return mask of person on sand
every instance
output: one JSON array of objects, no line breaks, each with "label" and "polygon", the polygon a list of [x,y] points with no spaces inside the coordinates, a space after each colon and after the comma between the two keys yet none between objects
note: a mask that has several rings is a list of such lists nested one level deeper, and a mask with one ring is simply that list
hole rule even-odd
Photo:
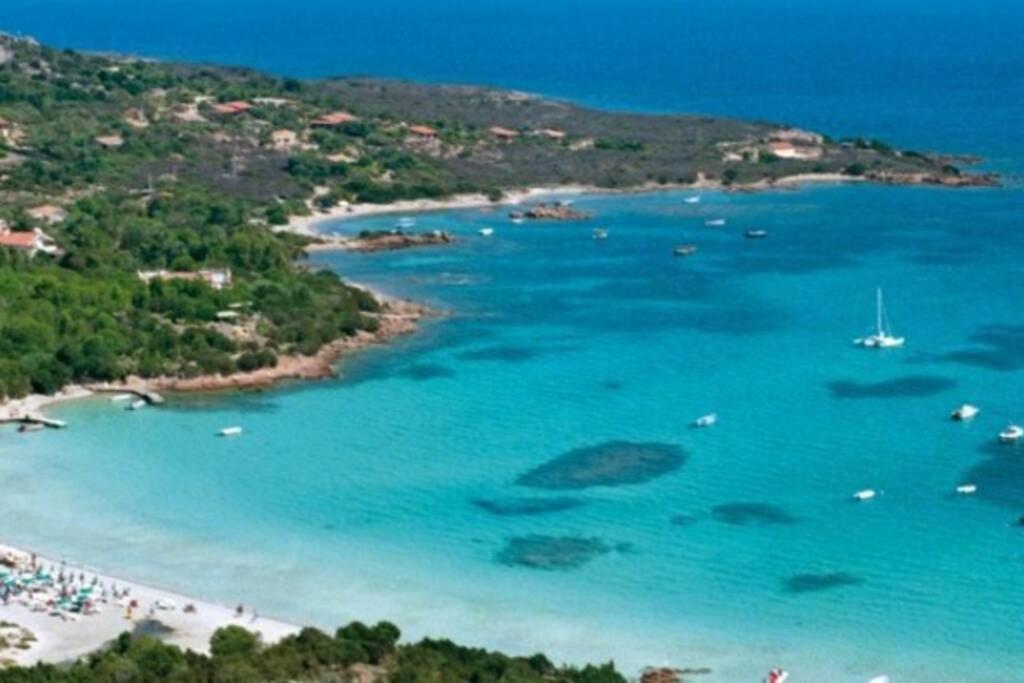
[{"label": "person on sand", "polygon": [[236,618],[240,618],[243,616],[244,612],[244,605],[240,604],[236,607],[235,616]]}]

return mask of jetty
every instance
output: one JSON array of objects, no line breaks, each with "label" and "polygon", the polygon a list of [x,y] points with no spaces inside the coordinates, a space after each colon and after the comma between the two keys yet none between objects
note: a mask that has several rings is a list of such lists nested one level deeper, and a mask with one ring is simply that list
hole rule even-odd
[{"label": "jetty", "polygon": [[120,386],[104,384],[93,384],[86,387],[90,392],[107,394],[111,393],[124,394],[131,394],[151,405],[162,405],[165,401],[162,395],[156,392],[144,388]]},{"label": "jetty", "polygon": [[28,413],[7,415],[0,417],[0,423],[6,424],[13,423],[19,423],[23,425],[38,425],[49,428],[60,429],[67,427],[67,423],[63,421],[47,417],[37,412],[30,412]]}]

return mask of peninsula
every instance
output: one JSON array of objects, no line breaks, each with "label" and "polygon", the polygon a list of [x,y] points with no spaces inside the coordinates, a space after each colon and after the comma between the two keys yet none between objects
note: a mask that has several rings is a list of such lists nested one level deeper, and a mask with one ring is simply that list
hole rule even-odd
[{"label": "peninsula", "polygon": [[[5,304],[0,313],[0,398],[53,393],[70,383],[128,383],[180,388],[251,386],[284,377],[321,376],[339,352],[408,332],[422,313],[344,283],[335,273],[307,268],[302,262],[315,234],[296,228],[325,213],[345,214],[354,208],[431,204],[468,196],[491,202],[565,186],[622,191],[684,186],[763,187],[803,180],[838,179],[961,187],[996,183],[991,175],[966,173],[942,156],[891,148],[875,140],[834,138],[786,125],[700,116],[631,114],[599,111],[517,92],[367,79],[304,81],[242,69],[170,63],[51,49],[30,39],[1,36],[0,41],[0,286]],[[363,240],[366,249],[395,247],[396,237]],[[445,242],[428,235],[412,242]]]}]

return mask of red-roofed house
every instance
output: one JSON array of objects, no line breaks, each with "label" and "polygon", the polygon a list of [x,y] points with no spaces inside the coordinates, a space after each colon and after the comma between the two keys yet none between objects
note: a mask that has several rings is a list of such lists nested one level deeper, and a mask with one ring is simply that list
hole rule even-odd
[{"label": "red-roofed house", "polygon": [[438,131],[430,126],[422,125],[413,125],[408,128],[409,133],[419,137],[432,138],[438,136]]},{"label": "red-roofed house", "polygon": [[232,101],[230,102],[220,103],[213,105],[213,109],[216,113],[224,115],[236,115],[244,113],[252,109],[252,105],[250,103],[243,101]]},{"label": "red-roofed house", "polygon": [[489,127],[489,132],[497,138],[501,140],[508,141],[518,137],[519,132],[498,126]]},{"label": "red-roofed house", "polygon": [[309,124],[313,127],[335,127],[344,125],[352,122],[359,121],[358,117],[347,112],[338,111],[320,115]]},{"label": "red-roofed house", "polygon": [[41,251],[48,254],[56,254],[59,250],[53,240],[39,229],[30,231],[16,232],[5,229],[0,232],[0,246],[27,252],[32,256]]}]

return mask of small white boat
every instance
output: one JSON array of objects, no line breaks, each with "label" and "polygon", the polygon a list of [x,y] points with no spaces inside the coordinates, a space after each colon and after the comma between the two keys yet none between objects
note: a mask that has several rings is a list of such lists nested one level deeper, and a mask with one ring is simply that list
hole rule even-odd
[{"label": "small white boat", "polygon": [[710,219],[705,221],[705,225],[709,227],[720,227],[726,225],[726,219]]},{"label": "small white boat", "polygon": [[1012,424],[999,433],[999,439],[1003,442],[1015,442],[1024,437],[1024,428],[1018,425]]},{"label": "small white boat", "polygon": [[766,230],[760,229],[750,229],[745,232],[745,237],[749,239],[761,239],[766,238],[768,234]]},{"label": "small white boat", "polygon": [[964,484],[956,487],[956,493],[962,495],[969,495],[974,494],[977,490],[977,486],[973,484]]},{"label": "small white boat", "polygon": [[696,204],[700,202],[701,198],[699,194],[697,195],[692,195],[684,198],[684,202],[688,204]]},{"label": "small white boat", "polygon": [[130,403],[127,409],[133,411],[139,410],[143,408],[147,405],[146,401],[142,399],[136,399]]},{"label": "small white boat", "polygon": [[232,426],[221,429],[218,433],[219,436],[223,436],[225,437],[241,435],[244,429],[240,426]]},{"label": "small white boat", "polygon": [[482,236],[490,236],[494,234],[494,228],[482,228],[477,232]]},{"label": "small white boat", "polygon": [[876,301],[876,333],[863,338],[856,339],[854,343],[864,347],[882,349],[903,347],[906,338],[896,337],[892,334],[885,310],[883,301],[882,290],[878,287]]},{"label": "small white boat", "polygon": [[890,679],[888,675],[878,676],[873,678],[868,681],[868,683],[890,683]]},{"label": "small white boat", "polygon": [[979,407],[966,403],[951,412],[951,418],[955,421],[968,421],[973,419],[980,411]]},{"label": "small white boat", "polygon": [[690,244],[677,246],[673,250],[673,254],[676,256],[688,256],[694,254],[698,249],[697,245]]},{"label": "small white boat", "polygon": [[711,413],[700,417],[694,422],[694,426],[701,428],[713,426],[717,423],[717,413]]},{"label": "small white boat", "polygon": [[396,222],[395,227],[400,230],[406,229],[410,229],[416,225],[415,219],[406,217],[407,218],[401,218]]},{"label": "small white boat", "polygon": [[595,228],[593,232],[593,239],[598,240],[602,240],[607,239],[608,235],[608,230],[603,228]]},{"label": "small white boat", "polygon": [[864,489],[857,492],[853,494],[853,499],[857,501],[867,501],[872,499],[877,496],[877,492],[873,489]]},{"label": "small white boat", "polygon": [[121,393],[123,394],[118,394],[111,397],[110,400],[112,402],[121,402],[129,400],[133,398],[133,394],[127,393]]},{"label": "small white boat", "polygon": [[786,683],[789,676],[788,672],[780,668],[775,668],[770,671],[764,679],[764,683]]},{"label": "small white boat", "polygon": [[511,221],[514,224],[519,225],[524,223],[524,219],[520,217],[516,217],[518,218],[512,218]]}]

